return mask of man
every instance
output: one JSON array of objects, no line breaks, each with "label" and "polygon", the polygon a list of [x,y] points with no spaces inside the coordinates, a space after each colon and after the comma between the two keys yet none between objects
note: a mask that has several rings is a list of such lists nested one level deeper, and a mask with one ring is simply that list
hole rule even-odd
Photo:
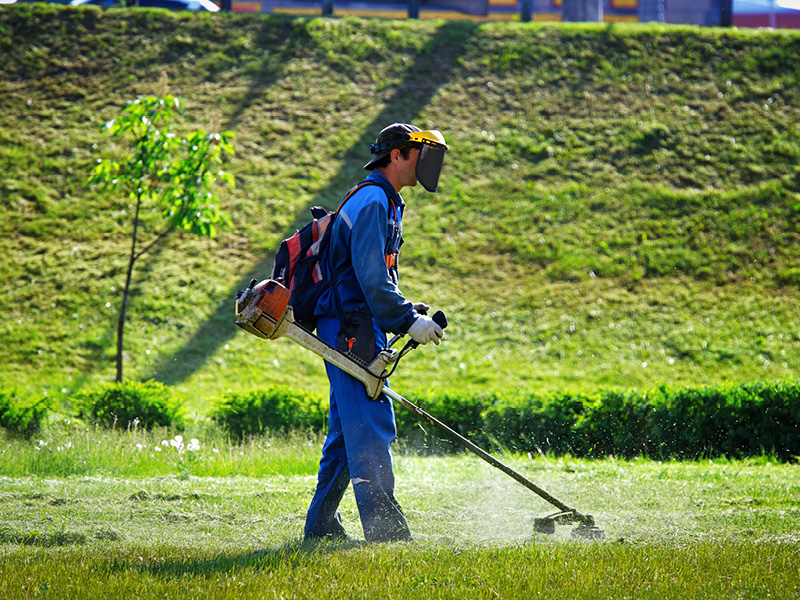
[{"label": "man", "polygon": [[[439,131],[423,131],[412,125],[396,123],[383,129],[370,149],[375,156],[363,167],[371,172],[365,182],[342,206],[331,230],[330,263],[333,285],[319,300],[316,310],[318,336],[329,344],[367,362],[388,345],[386,333],[407,334],[419,344],[439,343],[444,334],[442,328],[426,315],[427,305],[408,302],[398,288],[397,254],[402,243],[402,220],[405,204],[399,193],[404,187],[421,183],[428,191],[435,192],[447,144]],[[377,400],[370,400],[362,383],[336,367],[325,363],[330,385],[329,431],[323,449],[316,491],[307,514],[305,539],[346,539],[347,535],[341,523],[338,506],[351,480],[366,540],[370,542],[406,541],[411,539],[410,529],[394,494],[394,479],[390,446],[397,433],[391,400],[382,394]]]}]

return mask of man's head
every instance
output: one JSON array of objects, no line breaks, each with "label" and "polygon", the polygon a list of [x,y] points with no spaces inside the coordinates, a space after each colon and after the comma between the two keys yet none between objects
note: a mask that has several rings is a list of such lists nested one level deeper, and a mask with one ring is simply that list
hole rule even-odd
[{"label": "man's head", "polygon": [[414,144],[404,139],[408,134],[422,131],[417,127],[411,124],[395,123],[384,128],[379,134],[375,143],[371,145],[370,150],[375,156],[363,167],[367,170],[371,170],[388,166],[391,162],[391,151],[395,149],[399,150],[404,158],[408,159],[410,150],[415,147],[419,148],[419,144]]},{"label": "man's head", "polygon": [[383,129],[379,134],[375,143],[371,145],[371,152],[376,156],[364,166],[366,170],[378,169],[388,177],[398,191],[406,185],[413,186],[419,181],[427,191],[436,192],[436,190],[445,152],[448,147],[441,133],[435,130],[423,131],[414,125],[399,123],[395,123]]}]

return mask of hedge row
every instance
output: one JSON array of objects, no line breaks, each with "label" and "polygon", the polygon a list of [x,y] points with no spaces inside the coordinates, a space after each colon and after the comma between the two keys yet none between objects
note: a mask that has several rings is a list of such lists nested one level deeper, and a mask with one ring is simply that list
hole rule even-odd
[{"label": "hedge row", "polygon": [[[610,391],[581,394],[562,393],[542,396],[532,394],[504,395],[495,394],[462,396],[448,394],[407,396],[410,400],[469,439],[486,448],[590,457],[616,456],[622,458],[643,456],[655,459],[696,459],[706,457],[740,458],[768,454],[783,460],[797,460],[800,456],[800,382],[786,382],[777,384],[755,383],[729,387],[673,388],[663,387],[648,393]],[[322,430],[326,421],[326,403],[315,397],[281,388],[272,388],[247,394],[228,394],[213,418],[232,434],[241,437],[269,431],[284,431],[295,428]],[[420,422],[410,411],[398,407],[396,411],[399,438],[409,447],[430,452],[449,452],[458,448],[431,426]]]},{"label": "hedge row", "polygon": [[269,432],[287,432],[293,430],[303,430],[322,431],[327,421],[327,400],[323,401],[320,397],[307,393],[274,386],[267,389],[246,393],[226,393],[212,415],[212,419],[230,434],[240,439]]},{"label": "hedge row", "polygon": [[177,393],[171,388],[159,382],[153,381],[140,382],[136,381],[128,381],[120,383],[111,383],[79,392],[72,397],[79,417],[88,421],[107,427],[136,428],[171,427],[182,428],[185,419],[182,410],[183,402]]},{"label": "hedge row", "polygon": [[[174,389],[155,381],[140,382],[136,381],[128,381],[121,383],[109,383],[75,393],[71,399],[76,416],[88,422],[104,427],[136,428],[171,427],[182,429],[185,423],[182,398]],[[28,438],[40,430],[50,411],[52,402],[47,398],[32,402],[19,398],[16,393],[0,390],[0,427],[20,436]]]},{"label": "hedge row", "polygon": [[[648,393],[609,391],[580,394],[559,393],[546,396],[531,394],[499,395],[408,395],[410,400],[469,439],[490,450],[501,448],[519,452],[536,452],[583,457],[615,456],[625,458],[643,456],[655,459],[718,457],[740,458],[768,454],[783,460],[800,459],[800,382],[785,382],[776,384],[756,383],[725,387],[677,388],[662,387]],[[323,431],[327,422],[327,402],[316,395],[277,387],[252,392],[225,394],[210,417],[232,436],[240,439],[269,432],[285,432],[297,429]],[[78,393],[73,398],[79,417],[107,427],[162,426],[183,427],[182,401],[171,388],[156,382],[128,382],[121,384],[110,384]],[[28,437],[39,429],[49,410],[49,402],[25,403],[11,393],[0,391],[0,427]],[[432,427],[419,422],[411,412],[399,407],[396,411],[399,438],[409,447],[431,452],[448,452],[458,448]]]},{"label": "hedge row", "polygon": [[[783,460],[797,460],[800,456],[800,381],[776,384],[754,383],[737,386],[674,389],[665,387],[646,393],[607,391],[594,394],[556,394],[546,397],[529,394],[505,398],[494,394],[458,398],[446,395],[408,398],[413,402],[474,442],[492,448],[502,447],[516,451],[574,455],[580,457],[615,456],[625,458],[643,456],[655,459],[696,459],[706,457],[738,458],[768,454]],[[439,441],[438,432],[428,425],[424,433],[411,412],[398,409],[398,434],[417,445],[435,450],[454,447],[450,441]]]},{"label": "hedge row", "polygon": [[31,403],[18,398],[15,392],[0,391],[0,427],[1,427],[23,437],[28,438],[39,431],[49,411],[50,405],[49,400],[44,399]]}]

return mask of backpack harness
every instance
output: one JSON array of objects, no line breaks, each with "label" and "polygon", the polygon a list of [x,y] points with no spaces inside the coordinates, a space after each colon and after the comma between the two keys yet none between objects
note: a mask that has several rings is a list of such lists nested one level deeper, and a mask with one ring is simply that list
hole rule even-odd
[{"label": "backpack harness", "polygon": [[[330,272],[329,259],[330,241],[333,223],[346,202],[359,190],[369,185],[380,185],[379,183],[366,180],[353,187],[344,197],[335,212],[316,206],[311,208],[313,220],[305,225],[292,236],[282,241],[276,256],[271,278],[280,282],[290,290],[291,296],[289,303],[293,310],[295,321],[312,332],[316,327],[315,308],[320,297],[332,284],[334,278]],[[388,271],[397,266],[398,251],[384,255]],[[391,211],[395,220],[397,219],[397,208],[391,197],[387,194]],[[337,292],[336,304],[341,314]]]}]

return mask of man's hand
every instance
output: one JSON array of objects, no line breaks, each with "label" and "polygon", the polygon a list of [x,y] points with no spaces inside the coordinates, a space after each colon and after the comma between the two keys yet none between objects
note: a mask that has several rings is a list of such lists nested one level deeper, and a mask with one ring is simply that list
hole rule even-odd
[{"label": "man's hand", "polygon": [[444,334],[443,329],[429,317],[425,315],[420,315],[413,323],[407,332],[413,340],[418,343],[424,345],[432,341],[438,346]]}]

